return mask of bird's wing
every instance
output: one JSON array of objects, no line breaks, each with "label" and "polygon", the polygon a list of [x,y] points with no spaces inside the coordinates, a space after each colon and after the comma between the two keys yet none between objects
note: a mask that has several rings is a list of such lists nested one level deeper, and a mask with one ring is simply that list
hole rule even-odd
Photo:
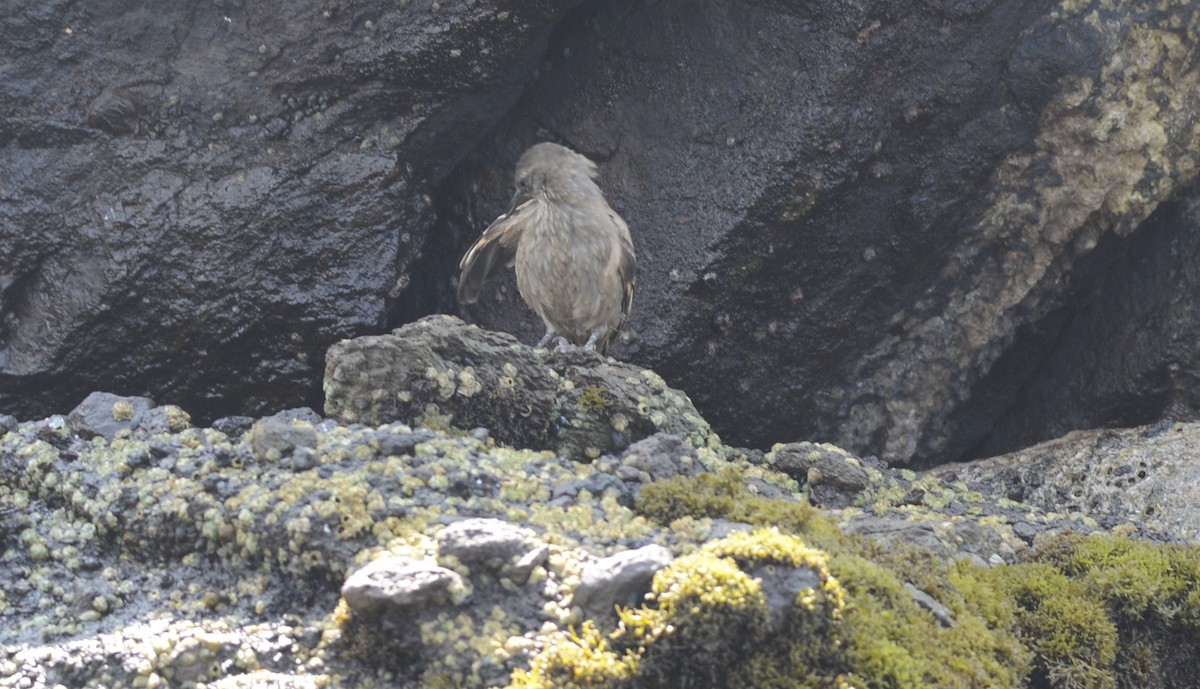
[{"label": "bird's wing", "polygon": [[636,258],[628,226],[622,218],[614,212],[610,212],[610,217],[619,228],[618,237],[620,254],[617,268],[623,291],[621,306],[622,316],[622,322],[627,318],[630,312],[635,289],[636,275]]},{"label": "bird's wing", "polygon": [[483,284],[500,270],[513,265],[520,237],[524,230],[529,208],[533,200],[528,200],[495,219],[464,255],[460,262],[460,276],[457,294],[458,300],[463,303],[473,303],[477,300]]}]

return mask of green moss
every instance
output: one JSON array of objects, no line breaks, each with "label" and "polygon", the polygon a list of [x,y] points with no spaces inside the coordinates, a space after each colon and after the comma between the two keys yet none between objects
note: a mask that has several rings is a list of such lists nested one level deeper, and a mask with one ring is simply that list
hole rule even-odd
[{"label": "green moss", "polygon": [[[1020,687],[1027,675],[1028,655],[1012,632],[1012,613],[994,605],[995,594],[972,576],[963,581],[981,597],[966,598],[954,585],[964,577],[955,567],[942,563],[925,572],[925,577],[899,576],[895,570],[850,552],[831,557],[830,567],[844,587],[849,602],[845,625],[847,666],[869,687]],[[927,580],[921,587],[948,607],[955,618],[953,628],[940,626],[930,613],[917,605],[903,583],[914,578]]]},{"label": "green moss", "polygon": [[[823,625],[813,626],[815,619],[793,620],[769,643],[752,635],[726,634],[726,638],[749,639],[754,661],[744,664],[737,685],[750,687],[851,685],[869,687],[1021,687],[1028,674],[1030,656],[1015,634],[1013,609],[997,604],[996,586],[970,569],[934,558],[928,551],[912,546],[891,544],[884,546],[869,540],[845,535],[806,504],[767,498],[750,491],[742,470],[732,465],[713,474],[657,482],[644,487],[636,506],[646,516],[666,523],[680,518],[723,518],[755,525],[776,525],[780,532],[755,532],[753,539],[742,533],[705,547],[701,553],[731,557],[747,570],[753,562],[772,561],[782,564],[816,563],[836,584],[837,613],[828,612]],[[916,604],[904,585],[908,582],[927,592],[953,611],[955,627],[944,629],[930,613]],[[802,544],[801,550],[786,548],[772,540]],[[820,546],[820,551],[809,550],[797,536]]]},{"label": "green moss", "polygon": [[[649,518],[667,524],[681,518],[723,518],[759,526],[776,526],[785,532],[804,533],[816,528],[816,510],[806,503],[769,499],[750,491],[746,483],[743,468],[731,463],[715,473],[707,473],[692,477],[678,477],[655,482],[644,486],[635,503],[637,511]],[[834,528],[827,522],[820,520],[826,531]]]},{"label": "green moss", "polygon": [[1174,677],[1193,676],[1198,668],[1196,634],[1200,617],[1200,551],[1197,547],[1146,543],[1121,536],[1064,534],[1043,542],[1031,562],[986,571],[980,576],[994,583],[999,600],[1007,601],[1014,607],[1016,629],[1035,656],[1031,677],[1038,684],[1066,689],[1144,686],[1150,683],[1162,684],[1161,666],[1170,665]]},{"label": "green moss", "polygon": [[[1043,543],[1028,563],[985,569],[966,563],[946,563],[919,547],[890,544],[886,546],[842,534],[806,505],[757,496],[746,484],[743,470],[730,465],[714,474],[657,482],[644,488],[636,507],[646,517],[665,523],[685,518],[722,518],[754,525],[777,525],[784,535],[802,536],[828,553],[828,570],[839,583],[846,602],[844,622],[839,628],[841,664],[836,671],[869,687],[994,687],[1035,685],[1065,689],[1143,686],[1149,679],[1195,666],[1200,616],[1200,548],[1153,544],[1110,535],[1063,535]],[[954,626],[946,629],[914,601],[904,584],[910,583],[951,609]],[[959,499],[959,493],[947,494],[936,499]],[[772,686],[769,682],[746,686]]]},{"label": "green moss", "polygon": [[133,418],[134,413],[134,409],[131,403],[127,399],[122,399],[114,402],[111,409],[111,414],[113,419],[120,422],[129,421]]},{"label": "green moss", "polygon": [[578,400],[578,405],[585,411],[594,414],[600,414],[606,411],[612,404],[614,399],[611,393],[603,387],[594,385],[583,388],[580,393]]},{"label": "green moss", "polygon": [[1079,580],[1091,594],[1105,600],[1118,621],[1131,624],[1150,623],[1178,631],[1200,631],[1200,547],[1153,544],[1122,537],[1097,534],[1084,537],[1074,534],[1066,534],[1050,541],[1041,548],[1042,558],[1061,569],[1065,574]]},{"label": "green moss", "polygon": [[1028,563],[991,570],[986,575],[997,584],[997,592],[1004,599],[1012,601],[1016,614],[1015,619],[1020,635],[1035,656],[1031,675],[1052,687],[1110,689],[1116,686],[1113,664],[1116,657],[1117,635],[1116,628],[1106,614],[1103,603],[1089,597],[1087,590],[1080,582],[1069,578],[1052,566],[1041,563]]},{"label": "green moss", "polygon": [[[718,687],[852,687],[838,667],[840,640],[837,630],[845,604],[840,585],[829,573],[823,553],[775,530],[765,530],[732,535],[678,559],[655,575],[648,605],[619,611],[620,625],[607,639],[590,623],[585,623],[580,633],[557,635],[532,662],[528,671],[515,671],[511,688],[637,687],[642,688],[693,686]],[[769,605],[762,578],[753,573],[779,566],[814,570],[817,584],[800,588],[789,603]]]},{"label": "green moss", "polygon": [[560,687],[566,689],[612,689],[629,686],[636,672],[638,661],[637,655],[632,653],[620,655],[609,650],[607,641],[591,622],[584,622],[580,633],[564,633],[554,637],[544,650],[533,659],[528,670],[515,670],[510,689],[538,689],[546,687]]}]

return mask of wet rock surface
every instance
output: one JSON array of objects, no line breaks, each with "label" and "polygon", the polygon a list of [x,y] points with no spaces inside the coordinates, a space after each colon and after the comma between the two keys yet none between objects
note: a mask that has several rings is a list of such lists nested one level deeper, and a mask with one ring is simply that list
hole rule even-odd
[{"label": "wet rock surface", "polygon": [[[1098,278],[1048,319],[1041,332],[1026,335],[1053,343],[1037,357],[1010,356],[993,377],[1022,385],[1009,387],[1010,404],[991,430],[971,453],[971,458],[995,456],[1059,437],[1074,429],[1151,424],[1160,420],[1185,422],[1200,419],[1200,390],[1195,373],[1200,339],[1200,313],[1194,307],[1200,295],[1200,202],[1193,191],[1181,200],[1161,206],[1135,235],[1101,247],[1083,268]],[[1027,377],[1012,374],[1019,366],[1034,372]],[[1073,362],[1084,363],[1082,371]]]},{"label": "wet rock surface", "polygon": [[239,3],[201,6],[14,7],[0,19],[0,40],[6,55],[0,91],[0,354],[0,407],[27,418],[69,408],[92,389],[140,391],[188,409],[206,421],[228,414],[263,414],[297,403],[319,406],[322,353],[339,338],[378,330],[387,298],[421,253],[437,214],[429,194],[434,185],[518,97],[554,23],[577,2],[535,2],[302,4],[288,10]]},{"label": "wet rock surface", "polygon": [[[1110,255],[1109,245],[1153,227],[1149,219],[1164,202],[1193,199],[1198,130],[1190,113],[1200,104],[1200,89],[1185,50],[1199,22],[1189,2],[1063,4],[806,3],[803,8],[765,1],[730,7],[722,3],[607,4],[592,11],[582,25],[563,28],[570,53],[547,55],[544,69],[530,85],[522,105],[448,180],[446,245],[427,274],[443,278],[429,308],[450,311],[449,281],[474,228],[504,210],[505,195],[476,191],[501,186],[523,145],[563,131],[567,141],[601,161],[601,185],[632,229],[639,254],[639,290],[620,356],[650,366],[687,394],[728,443],[764,448],[802,439],[834,443],[860,455],[923,465],[965,456],[986,437],[1020,388],[1050,398],[1064,387],[1033,390],[1063,307],[1071,308],[1108,272],[1084,270],[1093,248]],[[536,341],[540,326],[509,281],[467,312],[485,327],[517,331],[524,342]],[[1115,363],[1107,375],[1116,385],[1104,413],[1052,406],[1054,422],[1069,425],[1102,417],[1144,423],[1120,403],[1133,400],[1140,381]],[[1189,260],[1170,251],[1165,237],[1147,238],[1146,256],[1158,256],[1145,287],[1155,300],[1171,300],[1173,288],[1155,284],[1152,275],[1195,272]],[[1094,362],[1069,349],[1056,367],[1063,380],[1087,378]],[[1144,321],[1145,339],[1170,338],[1173,318]],[[1108,351],[1133,353],[1118,335],[1103,338]],[[1111,265],[1115,285],[1127,284],[1126,269]],[[747,80],[743,55],[761,55]],[[987,375],[1007,352],[1004,369]]]},{"label": "wet rock surface", "polygon": [[857,454],[918,465],[1003,451],[1080,426],[1186,418],[1195,361],[1192,312],[1172,295],[1192,282],[1198,88],[1189,50],[1199,22],[1190,1],[1039,4],[882,2],[748,3],[486,2],[306,4],[288,12],[234,3],[192,8],[16,6],[0,20],[0,40],[7,48],[0,95],[0,409],[26,419],[69,409],[94,388],[147,396],[185,408],[199,421],[321,403],[322,354],[337,339],[385,331],[433,312],[454,312],[532,343],[541,329],[506,277],[476,306],[461,312],[452,298],[458,258],[484,225],[507,207],[512,164],[527,145],[546,138],[569,144],[598,161],[607,196],[632,227],[641,262],[633,317],[613,353],[655,371],[689,396],[727,441],[760,448],[804,439],[833,442]]}]

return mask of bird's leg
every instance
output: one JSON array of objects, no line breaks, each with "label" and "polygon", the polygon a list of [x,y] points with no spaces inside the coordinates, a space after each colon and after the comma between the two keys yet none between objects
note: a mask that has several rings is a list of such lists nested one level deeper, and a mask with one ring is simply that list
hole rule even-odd
[{"label": "bird's leg", "polygon": [[590,351],[595,351],[597,341],[607,332],[608,328],[603,326],[594,329],[591,333],[589,338],[583,346],[584,349]]},{"label": "bird's leg", "polygon": [[546,332],[539,342],[535,345],[535,349],[544,348],[549,343],[552,338],[558,334],[555,330],[551,328],[547,328]]}]

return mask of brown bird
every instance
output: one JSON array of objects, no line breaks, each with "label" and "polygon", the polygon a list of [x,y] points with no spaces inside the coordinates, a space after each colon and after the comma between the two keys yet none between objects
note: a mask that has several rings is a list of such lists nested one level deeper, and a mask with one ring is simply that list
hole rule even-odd
[{"label": "brown bird", "polygon": [[546,333],[536,346],[542,347],[558,336],[560,350],[568,343],[604,353],[612,336],[617,332],[629,314],[634,291],[636,260],[628,226],[606,201],[595,181],[597,167],[591,160],[560,145],[546,142],[534,145],[521,156],[514,173],[516,189],[509,210],[492,222],[462,258],[457,297],[463,303],[475,303],[484,282],[502,269],[514,265],[521,298],[545,321]]}]

